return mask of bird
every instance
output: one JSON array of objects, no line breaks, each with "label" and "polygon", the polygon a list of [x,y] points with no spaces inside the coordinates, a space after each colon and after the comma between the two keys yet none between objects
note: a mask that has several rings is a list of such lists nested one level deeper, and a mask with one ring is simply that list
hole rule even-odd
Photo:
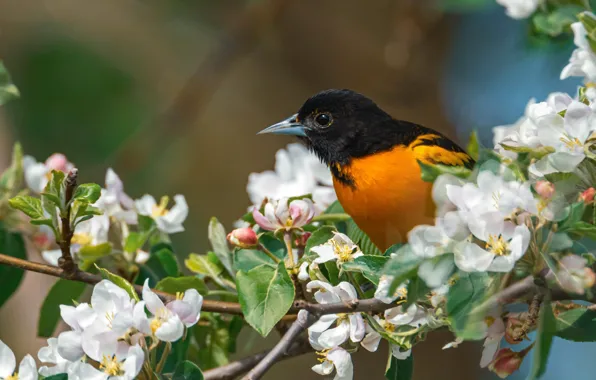
[{"label": "bird", "polygon": [[261,131],[257,134],[295,135],[330,169],[337,198],[344,210],[379,249],[383,252],[394,244],[406,243],[408,233],[413,227],[423,224],[434,224],[435,206],[432,197],[432,183],[422,180],[420,162],[429,165],[439,164],[472,168],[475,161],[461,147],[444,135],[432,129],[407,121],[397,120],[378,106],[374,101],[359,93],[348,89],[331,89],[322,91],[307,99],[296,114]]}]

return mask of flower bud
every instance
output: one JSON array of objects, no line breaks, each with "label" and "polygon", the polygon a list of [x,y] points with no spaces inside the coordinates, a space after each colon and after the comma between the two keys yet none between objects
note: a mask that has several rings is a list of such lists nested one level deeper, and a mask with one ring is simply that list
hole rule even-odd
[{"label": "flower bud", "polygon": [[541,181],[537,181],[534,187],[537,193],[544,199],[551,199],[555,192],[555,187],[551,182],[542,180]]},{"label": "flower bud", "polygon": [[66,173],[70,170],[69,163],[65,155],[60,153],[54,153],[46,160],[45,164],[48,169],[53,170],[61,171]]},{"label": "flower bud", "polygon": [[294,242],[296,247],[305,247],[306,245],[307,240],[309,239],[312,234],[313,233],[307,232],[306,232],[302,234],[298,236],[297,236]]},{"label": "flower bud", "polygon": [[313,202],[307,198],[296,200],[289,202],[289,198],[282,198],[276,201],[268,200],[264,207],[264,213],[261,213],[256,207],[253,211],[253,216],[257,224],[262,228],[266,230],[273,231],[284,230],[288,231],[292,229],[300,228],[309,223],[314,216],[315,211]]},{"label": "flower bud", "polygon": [[503,348],[498,351],[493,360],[488,366],[489,370],[493,372],[501,378],[505,378],[513,373],[519,369],[522,363],[524,358],[528,351],[526,350],[519,352],[512,351],[510,348]]},{"label": "flower bud", "polygon": [[585,204],[589,204],[593,202],[594,201],[594,197],[596,193],[596,189],[595,189],[592,187],[582,192],[582,194],[580,196],[580,200],[584,202]]},{"label": "flower bud", "polygon": [[241,248],[250,248],[255,247],[258,243],[258,239],[257,235],[253,229],[248,227],[240,228],[234,230],[227,235],[227,240],[233,245],[237,246]]}]

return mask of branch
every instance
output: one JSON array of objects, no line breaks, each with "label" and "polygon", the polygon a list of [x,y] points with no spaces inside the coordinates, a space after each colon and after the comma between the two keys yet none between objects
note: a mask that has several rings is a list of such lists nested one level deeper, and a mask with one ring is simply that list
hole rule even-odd
[{"label": "branch", "polygon": [[[256,354],[233,362],[226,365],[208,370],[203,373],[204,377],[204,380],[232,380],[256,366],[267,354],[271,352],[271,350],[267,350]],[[307,340],[303,339],[293,343],[284,355],[277,360],[283,360],[302,355],[314,351]]]},{"label": "branch", "polygon": [[70,218],[71,210],[70,202],[72,198],[75,189],[77,185],[78,169],[73,168],[68,174],[64,182],[65,184],[65,200],[64,200],[66,208],[65,215],[61,216],[61,236],[57,243],[62,251],[62,256],[59,260],[59,265],[64,271],[66,278],[69,276],[74,276],[75,273],[79,271],[77,266],[73,259],[70,251],[71,249],[71,242],[74,232],[71,228]]},{"label": "branch", "polygon": [[287,355],[288,349],[294,341],[300,334],[317,320],[317,317],[313,314],[306,311],[299,313],[297,319],[288,330],[287,332],[271,351],[268,352],[265,356],[242,380],[257,380],[261,378],[282,356]]},{"label": "branch", "polygon": [[[99,275],[77,270],[73,273],[68,273],[63,269],[53,266],[29,261],[16,258],[8,255],[0,254],[0,264],[8,265],[22,269],[35,272],[75,281],[87,283],[93,285],[104,279]],[[230,302],[210,300],[204,300],[202,310],[206,311],[240,315],[242,312],[239,304]],[[175,295],[152,289],[165,303],[176,299]],[[139,285],[133,285],[138,294],[142,294],[143,287]]]},{"label": "branch", "polygon": [[398,306],[395,302],[388,304],[381,301],[375,298],[369,298],[371,299],[355,300],[348,303],[342,303],[322,304],[312,303],[302,300],[295,301],[290,311],[293,312],[297,312],[301,310],[305,310],[318,316],[328,314],[348,313],[355,312],[376,313]]}]

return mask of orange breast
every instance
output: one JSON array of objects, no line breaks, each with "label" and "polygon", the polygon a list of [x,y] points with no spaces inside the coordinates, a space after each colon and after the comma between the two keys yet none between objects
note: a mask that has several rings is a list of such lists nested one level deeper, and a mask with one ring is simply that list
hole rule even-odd
[{"label": "orange breast", "polygon": [[421,224],[433,224],[435,209],[431,196],[432,183],[422,181],[420,168],[416,160],[416,155],[412,147],[396,146],[393,150],[374,154],[363,158],[353,159],[351,163],[339,169],[354,179],[355,187],[346,186],[334,178],[334,186],[339,200],[345,210],[380,249],[384,251],[393,244],[407,242],[407,233],[415,226]]}]

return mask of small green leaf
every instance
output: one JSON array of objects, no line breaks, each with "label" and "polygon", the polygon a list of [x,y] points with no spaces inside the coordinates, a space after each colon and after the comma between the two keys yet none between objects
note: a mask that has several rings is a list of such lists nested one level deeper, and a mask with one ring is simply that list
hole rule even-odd
[{"label": "small green leaf", "polygon": [[385,256],[360,256],[352,261],[346,262],[342,264],[342,269],[346,271],[358,272],[362,273],[365,277],[377,286],[383,269],[389,260],[389,257]]},{"label": "small green leaf", "polygon": [[[22,280],[24,274],[23,270],[15,267],[0,265],[0,308],[7,301],[18,288]],[[27,259],[25,245],[22,235],[19,233],[11,232],[7,230],[2,222],[0,222],[0,252],[19,259]]]},{"label": "small green leaf", "polygon": [[569,206],[569,213],[566,219],[562,221],[559,225],[558,232],[565,232],[571,228],[579,222],[582,221],[586,208],[584,202],[577,202]]},{"label": "small green leaf", "polygon": [[393,258],[388,261],[383,269],[382,274],[394,277],[388,293],[390,294],[394,293],[398,286],[407,280],[416,277],[419,265],[424,261],[419,256],[415,255],[409,246],[405,245],[397,251]]},{"label": "small green leaf", "polygon": [[474,308],[482,304],[485,300],[490,279],[487,273],[477,272],[468,273],[466,272],[460,272],[456,281],[448,291],[446,308],[452,328],[458,337],[468,340],[480,339],[484,337],[486,326],[484,320],[484,315],[480,312],[473,312]]},{"label": "small green leaf", "polygon": [[233,266],[234,270],[238,271],[247,272],[256,267],[263,265],[267,265],[273,268],[277,268],[277,263],[266,254],[260,250],[252,249],[240,249],[235,251],[233,255],[234,259]]},{"label": "small green leaf", "polygon": [[179,276],[180,271],[179,270],[179,265],[176,257],[173,252],[169,249],[163,248],[156,252],[152,252],[151,255],[157,258],[161,264],[164,269],[166,274],[171,277],[175,277]]},{"label": "small green leaf", "polygon": [[305,246],[304,253],[305,256],[317,257],[318,256],[315,252],[311,252],[311,248],[324,244],[331,239],[332,239],[336,230],[333,226],[323,226],[312,233],[312,234],[308,239]]},{"label": "small green leaf", "polygon": [[185,264],[188,269],[196,273],[209,277],[214,278],[218,278],[221,273],[222,273],[223,269],[222,265],[218,262],[214,262],[206,255],[190,254],[188,259],[185,260]]},{"label": "small green leaf", "polygon": [[424,297],[430,290],[424,281],[420,277],[416,277],[411,279],[407,286],[407,301],[404,307],[407,307],[412,304],[424,298]]},{"label": "small green leaf", "polygon": [[81,259],[94,261],[99,259],[108,255],[112,252],[112,245],[110,242],[106,242],[96,245],[92,246],[86,245],[88,246],[82,246],[79,251],[79,255],[83,258]]},{"label": "small green leaf", "polygon": [[144,246],[147,241],[149,237],[147,233],[134,232],[130,232],[125,241],[124,249],[126,252],[135,253]]},{"label": "small green leaf", "polygon": [[39,219],[44,218],[44,214],[40,199],[29,196],[18,196],[10,199],[9,202],[10,206],[13,208],[21,211],[31,218],[34,219]]},{"label": "small green leaf", "polygon": [[43,380],[68,380],[68,374],[66,373],[60,373],[62,374],[58,374],[43,378]]},{"label": "small green leaf", "polygon": [[68,305],[74,300],[78,300],[81,296],[86,287],[85,283],[66,280],[67,279],[59,279],[51,288],[46,297],[41,308],[38,323],[38,329],[37,333],[39,337],[47,338],[52,336],[61,318],[60,313],[60,305]]},{"label": "small green leaf", "polygon": [[550,300],[546,300],[542,303],[540,311],[535,344],[533,356],[533,364],[527,379],[532,380],[540,378],[545,372],[553,338],[556,332],[557,327],[557,323],[554,316]]},{"label": "small green leaf", "polygon": [[212,247],[213,251],[216,255],[224,267],[228,272],[232,276],[234,276],[234,272],[232,268],[232,258],[231,253],[228,247],[226,236],[226,232],[223,226],[217,219],[218,218],[213,217],[210,221],[208,229],[208,237]]},{"label": "small green leaf", "polygon": [[0,106],[11,100],[19,97],[20,95],[18,88],[14,85],[8,72],[1,60],[0,63]]},{"label": "small green leaf", "polygon": [[596,342],[596,311],[594,311],[582,308],[578,308],[562,312],[556,316],[556,331],[555,335],[564,339],[577,342]]},{"label": "small green leaf", "polygon": [[341,214],[345,213],[345,211],[339,202],[340,201],[335,201],[325,210],[324,214]]},{"label": "small green leaf", "polygon": [[439,164],[428,164],[418,161],[418,163],[421,169],[422,176],[422,180],[426,182],[434,182],[439,175],[446,174],[451,174],[457,177],[466,178],[471,174],[471,170],[463,166],[451,166]]},{"label": "small green leaf", "polygon": [[203,374],[199,368],[193,363],[187,360],[183,361],[183,362],[179,363],[174,372],[172,376],[172,380],[204,380]]},{"label": "small green leaf", "polygon": [[95,265],[98,270],[103,278],[109,280],[119,287],[125,290],[133,300],[139,301],[138,295],[135,289],[132,284],[125,279],[119,276],[108,271],[107,269],[101,268]]},{"label": "small green leaf", "polygon": [[171,294],[175,294],[179,292],[184,292],[189,289],[196,289],[200,294],[204,296],[208,293],[208,288],[203,281],[197,277],[193,276],[185,276],[181,277],[167,277],[158,282],[154,289],[166,292]]},{"label": "small green leaf", "polygon": [[480,145],[477,132],[474,130],[471,134],[469,142],[467,146],[467,154],[475,160],[478,160],[479,155]]},{"label": "small green leaf", "polygon": [[196,354],[196,358],[195,362],[203,369],[209,369],[222,366],[229,363],[229,355],[235,351],[236,339],[244,324],[241,318],[236,316],[229,319],[220,315],[209,313],[201,313],[201,319],[210,322],[207,326],[197,324],[194,328],[194,336],[200,348]]},{"label": "small green leaf", "polygon": [[400,360],[396,358],[392,355],[390,350],[389,354],[389,358],[385,374],[385,378],[388,380],[411,380],[413,373],[413,356],[412,354],[404,360]]},{"label": "small green leaf", "polygon": [[82,201],[86,201],[91,204],[95,203],[99,198],[101,194],[101,188],[98,184],[92,183],[86,183],[80,185],[77,187],[73,196],[73,199],[77,199]]},{"label": "small green leaf", "polygon": [[568,233],[573,235],[576,239],[583,238],[588,238],[596,241],[596,226],[592,224],[583,221],[579,221],[575,223],[566,227],[565,231]]},{"label": "small green leaf", "polygon": [[280,262],[275,270],[266,265],[259,266],[246,273],[242,272],[238,272],[236,279],[240,304],[246,320],[253,328],[263,336],[267,336],[276,323],[287,313],[293,302],[295,294],[295,290],[292,281],[289,276],[283,262]]},{"label": "small green leaf", "polygon": [[44,190],[41,194],[41,196],[46,198],[62,211],[65,205],[64,199],[63,184],[65,179],[65,175],[62,171],[52,170],[50,178]]},{"label": "small green leaf", "polygon": [[577,15],[585,9],[583,7],[576,5],[558,5],[551,13],[536,13],[532,20],[535,28],[539,32],[554,37],[558,36],[568,30],[569,26],[573,23],[577,21]]}]

